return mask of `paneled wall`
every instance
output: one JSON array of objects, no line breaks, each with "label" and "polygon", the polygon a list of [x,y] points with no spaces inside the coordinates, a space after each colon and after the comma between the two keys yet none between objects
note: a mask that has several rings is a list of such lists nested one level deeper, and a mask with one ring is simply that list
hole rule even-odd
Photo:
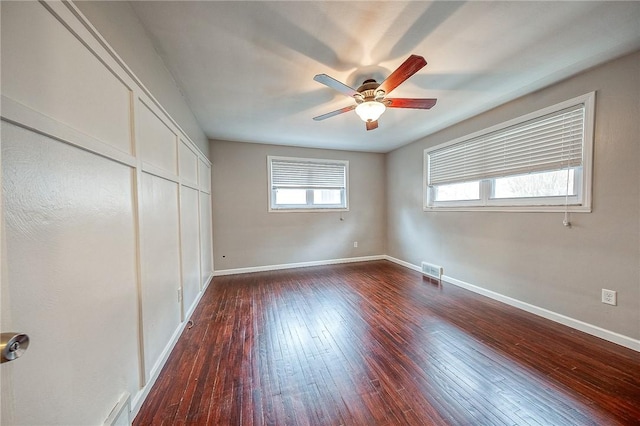
[{"label": "paneled wall", "polygon": [[101,424],[118,402],[128,398],[135,415],[211,277],[213,268],[211,225],[211,165],[206,157],[93,30],[73,4],[24,2],[2,3],[2,219],[2,331],[27,332],[33,341],[23,358],[2,365],[2,424]]}]

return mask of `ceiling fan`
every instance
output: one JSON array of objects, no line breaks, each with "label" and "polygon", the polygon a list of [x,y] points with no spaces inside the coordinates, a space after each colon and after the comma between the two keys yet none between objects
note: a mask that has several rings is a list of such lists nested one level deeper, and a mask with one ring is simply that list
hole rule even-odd
[{"label": "ceiling fan", "polygon": [[312,118],[317,121],[323,120],[355,109],[360,118],[365,121],[367,130],[372,130],[378,128],[378,119],[387,108],[431,109],[436,103],[437,99],[385,98],[389,93],[427,64],[426,60],[422,56],[412,55],[386,78],[381,84],[372,79],[365,80],[358,89],[354,89],[325,74],[315,75],[314,80],[355,99],[355,104]]}]

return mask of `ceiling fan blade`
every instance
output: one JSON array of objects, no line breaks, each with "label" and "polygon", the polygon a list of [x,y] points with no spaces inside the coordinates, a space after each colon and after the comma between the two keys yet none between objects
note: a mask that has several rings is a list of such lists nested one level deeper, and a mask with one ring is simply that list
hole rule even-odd
[{"label": "ceiling fan blade", "polygon": [[319,74],[314,77],[314,80],[331,88],[347,96],[352,97],[358,93],[356,90],[344,84],[325,74]]},{"label": "ceiling fan blade", "polygon": [[401,108],[424,109],[429,109],[433,107],[436,103],[438,99],[420,99],[398,98],[385,98],[384,103],[390,108]]},{"label": "ceiling fan blade", "polygon": [[330,112],[319,116],[313,117],[313,120],[318,121],[319,121],[347,112],[352,110],[355,109],[356,105],[350,105],[352,106],[345,107],[341,109]]},{"label": "ceiling fan blade", "polygon": [[388,94],[403,82],[406,80],[427,64],[426,60],[422,56],[412,55],[403,63],[389,76],[385,80],[378,88],[385,91],[386,94]]},{"label": "ceiling fan blade", "polygon": [[366,122],[366,127],[367,131],[376,129],[377,127],[378,129],[378,122],[377,120],[375,121],[370,121]]}]

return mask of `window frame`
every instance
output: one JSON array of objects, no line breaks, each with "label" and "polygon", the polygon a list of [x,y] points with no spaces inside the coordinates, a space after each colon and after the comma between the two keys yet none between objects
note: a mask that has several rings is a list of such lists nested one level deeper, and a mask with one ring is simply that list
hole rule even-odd
[{"label": "window frame", "polygon": [[[592,212],[592,192],[593,156],[595,109],[595,92],[591,92],[490,127],[442,144],[425,149],[423,159],[423,211],[501,211],[526,212]],[[474,200],[434,201],[435,192],[435,185],[428,186],[429,168],[429,153],[449,146],[457,144],[560,111],[580,104],[584,104],[584,134],[582,154],[582,165],[575,168],[574,186],[577,195],[567,197],[563,196],[540,197],[492,198],[494,190],[493,185],[496,178],[481,179],[479,184],[480,200]],[[507,175],[518,176],[519,174]]]},{"label": "window frame", "polygon": [[[268,155],[267,160],[268,190],[268,212],[326,212],[349,211],[349,160],[343,160],[293,157],[277,156]],[[312,204],[313,198],[313,191],[321,188],[313,188],[309,187],[305,188],[306,192],[306,205],[288,205],[276,206],[275,201],[276,193],[272,181],[272,165],[273,161],[284,161],[294,163],[309,163],[339,165],[344,166],[345,174],[344,176],[345,180],[344,188],[340,188],[342,192],[343,203],[339,205],[333,204],[324,205],[322,204]]]}]

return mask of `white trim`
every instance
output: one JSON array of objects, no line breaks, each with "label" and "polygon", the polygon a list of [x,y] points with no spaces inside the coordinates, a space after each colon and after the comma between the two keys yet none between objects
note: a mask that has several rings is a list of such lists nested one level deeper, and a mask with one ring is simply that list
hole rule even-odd
[{"label": "white trim", "polygon": [[332,259],[317,261],[301,262],[295,263],[271,265],[230,269],[218,270],[213,272],[213,276],[221,276],[239,274],[287,269],[308,267],[313,266],[317,266],[338,264],[382,260],[386,259],[386,255],[375,255],[369,256],[347,258]]},{"label": "white trim", "polygon": [[133,398],[131,405],[132,407],[130,415],[130,419],[135,419],[142,405],[147,397],[175,346],[188,323],[193,313],[200,302],[206,290],[213,277],[212,273],[208,279],[206,284],[203,289],[198,295],[191,308],[188,316],[185,316],[185,320],[180,324],[173,334],[170,340],[162,352],[160,356],[151,370],[149,377],[146,383],[137,393]]},{"label": "white trim", "polygon": [[182,181],[181,179],[180,185],[194,190],[200,192],[206,193],[205,191],[201,191],[198,186],[193,184],[189,181]]},{"label": "white trim", "polygon": [[[115,425],[120,424],[121,420],[126,420],[127,425],[131,425],[131,420],[130,415],[131,409],[131,397],[129,392],[123,393],[118,402],[114,407],[104,423],[104,426],[111,426]],[[121,416],[126,416],[124,418]]]},{"label": "white trim", "polygon": [[141,161],[141,168],[144,173],[158,177],[175,183],[179,183],[179,176],[172,172],[168,171],[165,169],[152,164],[145,161]]},{"label": "white trim", "polygon": [[[202,292],[204,293],[204,292],[208,287],[212,281],[213,277],[215,276],[214,271],[211,271],[209,274],[208,278],[202,288]],[[194,303],[194,306],[197,306],[197,303]]]},{"label": "white trim", "polygon": [[418,272],[422,272],[421,267],[399,259],[386,255],[385,254],[384,259],[390,261],[399,265]]},{"label": "white trim", "polygon": [[516,212],[531,213],[535,212],[542,213],[562,213],[566,210],[571,213],[591,213],[593,208],[584,206],[575,206],[569,205],[566,209],[564,205],[548,206],[537,206],[533,205],[523,206],[482,206],[478,205],[474,206],[468,205],[458,207],[450,206],[424,207],[422,211],[429,212],[442,212],[447,211],[470,212],[476,212],[480,211],[487,212]]},{"label": "white trim", "polygon": [[[446,282],[517,308],[555,322],[565,325],[569,327],[622,346],[640,352],[640,340],[635,339],[564,315],[516,299],[446,275],[443,275],[441,280]],[[384,256],[386,260],[391,261],[400,265],[419,272],[421,271],[420,267],[398,259],[388,256]]]},{"label": "white trim", "polygon": [[311,208],[307,207],[303,208],[296,208],[286,207],[284,208],[271,208],[267,211],[270,213],[309,213],[332,212],[346,212],[351,211],[347,208],[323,207]]},{"label": "white trim", "polygon": [[600,327],[536,306],[519,300],[454,278],[443,274],[442,280],[460,287],[523,310],[569,327],[620,345],[640,352],[640,341]]},{"label": "white trim", "polygon": [[135,156],[87,134],[81,132],[59,121],[37,111],[19,102],[4,95],[1,95],[1,119],[7,122],[48,137],[128,166],[135,167],[137,163]]},{"label": "white trim", "polygon": [[584,134],[583,157],[581,181],[582,199],[582,205],[588,207],[590,213],[592,209],[593,174],[593,153],[595,142],[595,134],[594,130],[595,126],[596,102],[596,92],[594,91],[582,96],[584,97],[585,111]]}]

